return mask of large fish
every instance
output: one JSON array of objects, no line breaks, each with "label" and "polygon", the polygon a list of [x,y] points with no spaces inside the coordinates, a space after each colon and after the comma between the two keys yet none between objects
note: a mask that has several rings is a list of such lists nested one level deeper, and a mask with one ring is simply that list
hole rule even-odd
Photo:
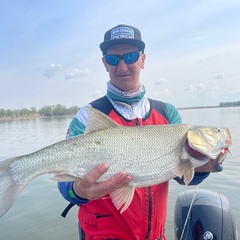
[{"label": "large fish", "polygon": [[4,215],[8,210],[29,181],[38,176],[48,173],[53,174],[53,179],[59,181],[71,181],[82,178],[85,174],[102,162],[107,162],[110,166],[109,170],[99,178],[99,181],[103,181],[121,171],[125,171],[132,176],[132,180],[128,186],[111,193],[110,196],[117,209],[121,208],[121,212],[125,211],[131,202],[134,192],[135,187],[142,187],[154,185],[167,181],[177,176],[183,177],[186,184],[190,182],[194,174],[194,168],[203,165],[210,159],[216,159],[221,152],[228,152],[228,148],[231,144],[231,137],[228,128],[200,127],[186,124],[166,125],[128,127],[119,125],[107,116],[97,110],[88,107],[88,120],[85,134],[58,142],[33,153],[0,161],[0,216]]}]

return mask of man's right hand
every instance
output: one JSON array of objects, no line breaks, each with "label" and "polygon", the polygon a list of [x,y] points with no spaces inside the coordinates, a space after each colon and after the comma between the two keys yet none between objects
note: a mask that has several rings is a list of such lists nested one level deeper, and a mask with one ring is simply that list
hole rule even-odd
[{"label": "man's right hand", "polygon": [[98,178],[102,175],[109,169],[109,165],[106,163],[102,163],[95,168],[84,176],[81,180],[77,181],[74,182],[73,187],[75,194],[82,198],[90,200],[93,200],[98,199],[119,188],[128,184],[132,179],[131,175],[130,177],[126,172],[120,172],[114,176],[105,181],[101,182],[96,182]]}]

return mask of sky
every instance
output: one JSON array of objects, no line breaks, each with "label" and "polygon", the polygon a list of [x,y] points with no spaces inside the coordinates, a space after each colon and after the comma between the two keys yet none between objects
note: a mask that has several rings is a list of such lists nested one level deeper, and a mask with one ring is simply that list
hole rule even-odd
[{"label": "sky", "polygon": [[146,88],[148,97],[170,103],[178,107],[207,106],[214,106],[222,102],[240,101],[240,0],[151,0],[147,1],[131,0],[112,1],[96,0],[89,1],[73,0],[33,0],[9,0],[0,2],[0,108],[9,109],[29,108],[34,107],[38,109],[45,105],[83,106],[106,93],[106,83],[110,80],[101,60],[102,55],[99,46],[106,31],[119,24],[127,24],[139,28],[146,46],[145,52],[147,57],[145,67],[141,74],[141,81]]}]

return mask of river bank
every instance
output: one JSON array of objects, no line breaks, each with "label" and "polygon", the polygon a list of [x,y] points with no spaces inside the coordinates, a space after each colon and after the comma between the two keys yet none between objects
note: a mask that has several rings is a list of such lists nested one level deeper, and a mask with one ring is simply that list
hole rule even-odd
[{"label": "river bank", "polygon": [[[29,113],[24,115],[6,115],[0,116],[0,121],[5,121],[18,120],[22,120],[38,118],[46,118],[55,116],[59,117],[60,116],[74,116],[75,114],[75,112],[72,112],[64,114],[52,114],[47,115],[41,114],[37,112],[33,113]],[[200,109],[218,108],[233,108],[238,106],[223,106],[225,107],[219,106],[196,106],[194,107],[186,107],[176,108],[179,110],[183,110]],[[80,108],[77,108],[76,111],[77,113],[77,110]]]},{"label": "river bank", "polygon": [[31,119],[43,117],[62,116],[72,116],[78,111],[79,107],[75,106],[67,107],[60,104],[56,104],[58,105],[53,105],[45,106],[41,107],[38,111],[34,106],[30,109],[22,108],[24,109],[17,109],[13,110],[9,109],[0,109],[0,121],[22,120],[27,119]]},{"label": "river bank", "polygon": [[4,116],[0,116],[0,121],[8,121],[17,120],[21,120],[32,119],[42,117],[40,114],[36,113],[27,115],[18,116],[20,115],[8,116],[9,115]]}]

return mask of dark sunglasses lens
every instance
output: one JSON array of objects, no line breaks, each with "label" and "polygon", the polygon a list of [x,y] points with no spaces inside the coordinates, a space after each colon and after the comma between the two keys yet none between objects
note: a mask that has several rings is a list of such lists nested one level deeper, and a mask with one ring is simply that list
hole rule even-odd
[{"label": "dark sunglasses lens", "polygon": [[109,65],[116,66],[118,65],[121,59],[123,59],[126,65],[127,64],[131,64],[136,62],[137,61],[138,61],[140,54],[139,52],[130,52],[132,53],[128,53],[121,56],[119,55],[106,55],[105,57],[106,61]]},{"label": "dark sunglasses lens", "polygon": [[106,55],[105,57],[106,61],[109,65],[113,65],[114,66],[118,65],[118,64],[120,60],[120,58],[118,56],[114,55]]},{"label": "dark sunglasses lens", "polygon": [[139,53],[137,52],[130,52],[132,53],[125,54],[123,57],[124,61],[126,64],[130,64],[134,63],[138,60],[139,56]]}]

